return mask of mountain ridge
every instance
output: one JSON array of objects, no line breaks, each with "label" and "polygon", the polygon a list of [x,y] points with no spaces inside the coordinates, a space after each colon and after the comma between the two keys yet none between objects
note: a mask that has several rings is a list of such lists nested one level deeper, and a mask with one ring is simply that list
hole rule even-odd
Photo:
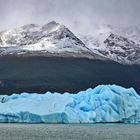
[{"label": "mountain ridge", "polygon": [[138,28],[134,27],[129,28],[125,27],[117,27],[109,25],[104,25],[96,27],[91,36],[85,35],[76,35],[73,33],[65,26],[55,22],[56,21],[52,21],[42,26],[33,24],[29,24],[13,29],[0,32],[0,56],[7,55],[30,56],[36,55],[39,56],[46,56],[73,57],[77,57],[93,59],[98,59],[108,61],[114,61],[123,64],[131,65],[134,64],[140,64],[140,38],[139,40],[140,35],[140,31]]}]

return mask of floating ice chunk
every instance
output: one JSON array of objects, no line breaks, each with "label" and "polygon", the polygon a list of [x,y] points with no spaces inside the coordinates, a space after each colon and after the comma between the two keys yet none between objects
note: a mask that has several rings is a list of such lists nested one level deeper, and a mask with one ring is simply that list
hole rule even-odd
[{"label": "floating ice chunk", "polygon": [[89,89],[85,91],[82,91],[76,94],[71,94],[67,93],[63,94],[46,92],[46,94],[35,94],[37,93],[31,94],[26,93],[18,94],[14,94],[10,96],[4,95],[0,97],[0,122],[16,122],[43,123],[41,122],[48,123],[85,123],[108,122],[112,122],[135,123],[140,123],[140,97],[133,88],[127,89],[119,86],[113,85],[101,85],[93,89]]}]

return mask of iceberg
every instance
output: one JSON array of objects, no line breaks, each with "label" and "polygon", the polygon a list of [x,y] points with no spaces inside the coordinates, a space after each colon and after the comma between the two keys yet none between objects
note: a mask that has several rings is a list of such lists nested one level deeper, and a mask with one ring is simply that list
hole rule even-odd
[{"label": "iceberg", "polygon": [[64,93],[65,94],[47,92],[44,94],[38,94],[36,93],[32,94],[26,93],[18,94],[14,94],[10,96],[6,95],[0,95],[0,122],[5,123],[3,122],[30,123],[109,123],[113,122],[128,123],[140,123],[140,97],[132,87],[128,89],[115,85],[100,85],[93,89],[91,87],[85,91],[82,91],[76,94]]}]

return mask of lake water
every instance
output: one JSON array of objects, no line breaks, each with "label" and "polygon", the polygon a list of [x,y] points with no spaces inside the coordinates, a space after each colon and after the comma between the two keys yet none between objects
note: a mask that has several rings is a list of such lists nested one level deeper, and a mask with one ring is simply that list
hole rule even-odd
[{"label": "lake water", "polygon": [[0,140],[68,140],[105,140],[140,140],[140,125],[120,124],[0,124]]}]

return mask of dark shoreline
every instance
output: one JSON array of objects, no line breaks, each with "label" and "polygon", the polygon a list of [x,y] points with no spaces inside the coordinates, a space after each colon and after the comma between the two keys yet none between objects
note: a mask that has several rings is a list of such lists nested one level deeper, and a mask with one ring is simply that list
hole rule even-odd
[{"label": "dark shoreline", "polygon": [[34,93],[32,92],[39,93],[44,93],[47,91],[64,93],[65,92],[76,93],[79,91],[84,90],[88,88],[103,84],[116,84],[127,88],[134,87],[139,94],[140,92],[140,66],[135,65],[129,66],[119,64],[115,62],[109,61],[95,60],[83,58],[73,58],[53,57],[25,56],[27,57],[5,56],[0,56],[0,95],[6,94],[11,95],[9,94],[16,93],[27,92]]}]

